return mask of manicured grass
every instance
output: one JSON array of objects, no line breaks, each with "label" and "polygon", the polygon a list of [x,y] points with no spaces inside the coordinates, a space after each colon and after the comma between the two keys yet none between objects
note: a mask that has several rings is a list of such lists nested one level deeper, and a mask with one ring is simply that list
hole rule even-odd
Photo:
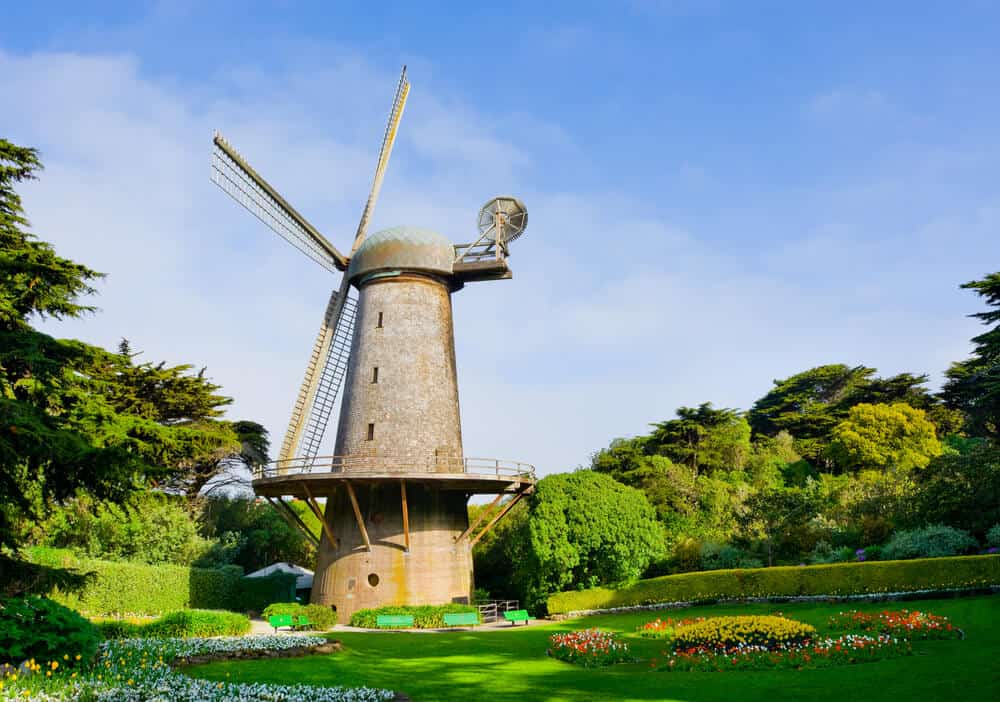
[{"label": "manicured grass", "polygon": [[[331,656],[208,664],[189,669],[189,674],[216,680],[383,687],[403,692],[416,701],[472,700],[493,701],[675,700],[679,701],[784,700],[863,702],[870,700],[1000,700],[1000,596],[869,605],[805,604],[721,606],[598,616],[496,632],[410,633],[336,633],[346,650]],[[658,616],[704,616],[782,612],[827,632],[827,616],[843,609],[879,610],[887,608],[922,609],[949,617],[968,634],[965,641],[914,642],[914,656],[875,663],[816,670],[739,673],[665,673],[651,670],[649,660],[660,656],[664,643],[637,636],[635,627]],[[544,655],[550,634],[590,627],[621,631],[642,662],[589,670],[553,660]]]}]

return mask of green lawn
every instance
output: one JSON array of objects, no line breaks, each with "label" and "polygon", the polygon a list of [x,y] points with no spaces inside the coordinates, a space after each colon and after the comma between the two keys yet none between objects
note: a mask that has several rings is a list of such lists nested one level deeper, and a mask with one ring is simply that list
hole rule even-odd
[{"label": "green lawn", "polygon": [[[208,679],[382,687],[404,692],[416,701],[473,700],[477,702],[551,700],[686,700],[696,701],[765,700],[832,700],[856,702],[871,700],[1000,700],[1000,596],[891,603],[890,608],[920,609],[947,616],[966,631],[966,640],[917,642],[912,657],[818,670],[739,673],[667,673],[650,670],[649,659],[660,656],[662,643],[635,635],[635,627],[658,616],[677,616],[677,611],[604,615],[498,632],[426,634],[402,633],[337,633],[346,650],[336,655],[211,664],[189,669],[189,673]],[[545,651],[550,633],[590,627],[614,630],[627,635],[633,653],[645,661],[602,669],[586,669],[546,658]],[[826,630],[826,616],[844,608],[880,610],[886,605],[787,604],[783,605],[709,606],[684,610],[682,616],[765,613],[778,611]]]}]

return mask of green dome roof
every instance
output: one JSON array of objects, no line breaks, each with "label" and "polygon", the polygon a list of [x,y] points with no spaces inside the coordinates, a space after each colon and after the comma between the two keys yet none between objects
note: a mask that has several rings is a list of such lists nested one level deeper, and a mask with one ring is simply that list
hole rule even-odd
[{"label": "green dome roof", "polygon": [[453,273],[454,249],[450,241],[443,236],[430,230],[406,226],[401,226],[383,230],[367,237],[351,259],[347,274],[353,280],[370,273],[383,271],[406,270],[424,271],[449,276]]}]

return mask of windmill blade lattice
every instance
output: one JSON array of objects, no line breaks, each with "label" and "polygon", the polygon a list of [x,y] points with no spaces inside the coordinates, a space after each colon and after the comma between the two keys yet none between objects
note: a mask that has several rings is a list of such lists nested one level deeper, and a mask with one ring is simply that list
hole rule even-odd
[{"label": "windmill blade lattice", "polygon": [[300,455],[311,459],[317,455],[341,387],[347,370],[357,313],[357,300],[349,295],[345,300],[330,343],[318,382],[300,444]]},{"label": "windmill blade lattice", "polygon": [[223,191],[272,230],[311,259],[331,272],[336,272],[346,267],[346,260],[296,211],[243,160],[222,137],[217,134],[213,141],[211,179]]}]

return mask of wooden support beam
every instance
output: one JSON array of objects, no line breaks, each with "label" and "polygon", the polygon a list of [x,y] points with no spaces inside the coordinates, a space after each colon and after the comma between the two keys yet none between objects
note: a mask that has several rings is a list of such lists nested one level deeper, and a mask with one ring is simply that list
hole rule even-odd
[{"label": "wooden support beam", "polygon": [[470,548],[475,546],[482,537],[491,530],[494,525],[500,519],[526,494],[524,490],[517,493],[513,500],[510,501],[487,525],[470,543]]},{"label": "wooden support beam", "polygon": [[343,481],[347,489],[348,493],[359,528],[367,550],[371,552],[371,544],[358,502],[354,489],[350,481]]},{"label": "wooden support beam", "polygon": [[402,517],[405,546],[406,551],[410,552],[410,541],[409,526],[408,507],[405,480],[400,480],[402,509]]},{"label": "wooden support beam", "polygon": [[496,498],[483,510],[472,524],[455,540],[456,544],[468,537],[487,515],[506,494],[501,492],[497,494]]},{"label": "wooden support beam", "polygon": [[314,546],[319,547],[319,540],[311,531],[288,504],[280,498],[265,497],[269,502],[278,512],[287,523],[294,528],[298,528]]},{"label": "wooden support beam", "polygon": [[315,515],[319,520],[323,530],[331,546],[335,548],[339,545],[323,513],[315,499],[309,490],[305,482],[301,484],[307,497],[306,502]]}]

